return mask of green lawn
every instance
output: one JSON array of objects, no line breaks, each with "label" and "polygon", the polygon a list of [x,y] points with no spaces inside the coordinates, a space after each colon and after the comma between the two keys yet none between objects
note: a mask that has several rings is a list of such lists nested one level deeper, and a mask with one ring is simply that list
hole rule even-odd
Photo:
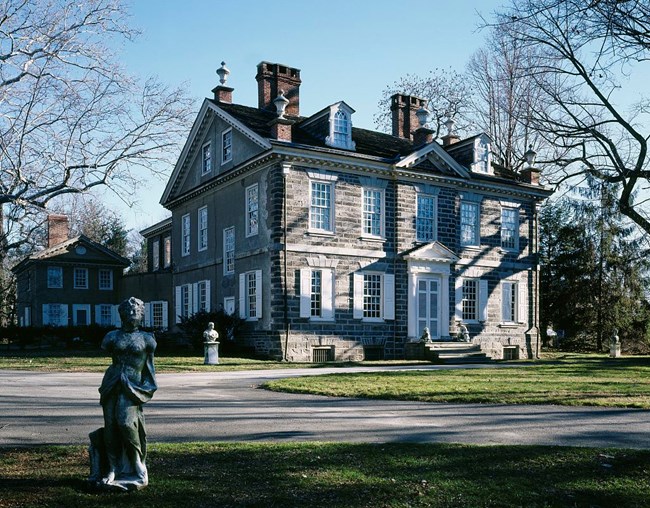
[{"label": "green lawn", "polygon": [[628,357],[613,359],[600,355],[567,354],[550,356],[545,360],[516,367],[500,369],[478,369],[440,370],[424,372],[343,373],[324,376],[284,379],[265,383],[265,387],[272,390],[344,397],[355,397],[433,402],[478,403],[588,405],[592,406],[650,408],[650,357]]},{"label": "green lawn", "polygon": [[0,449],[0,507],[156,507],[325,507],[329,508],[376,507],[646,507],[650,505],[650,451],[517,446],[479,446],[424,444],[323,444],[319,443],[263,444],[217,443],[161,444],[152,443],[148,459],[150,485],[142,491],[126,494],[89,492],[84,480],[88,473],[87,452],[83,446]]}]

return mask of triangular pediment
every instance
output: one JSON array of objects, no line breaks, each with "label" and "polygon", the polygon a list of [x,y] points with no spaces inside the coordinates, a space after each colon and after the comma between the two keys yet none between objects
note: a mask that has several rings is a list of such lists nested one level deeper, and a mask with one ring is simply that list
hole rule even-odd
[{"label": "triangular pediment", "polygon": [[416,151],[402,158],[395,166],[396,168],[411,169],[415,169],[420,168],[424,170],[431,169],[431,166],[441,172],[464,178],[470,178],[469,172],[443,149],[435,140]]},{"label": "triangular pediment", "polygon": [[[231,128],[247,143],[261,151],[270,149],[271,145],[269,141],[249,128],[240,121],[210,100],[205,99],[190,131],[187,139],[171,175],[160,201],[163,205],[185,193],[188,187],[193,187],[195,182],[188,182],[188,177],[192,170],[200,151],[206,140],[206,134],[212,126],[216,122]],[[218,172],[219,160],[217,156],[219,147],[215,145],[213,149],[213,156],[215,172]],[[254,151],[253,147],[249,151]]]},{"label": "triangular pediment", "polygon": [[408,260],[427,261],[431,262],[452,263],[456,262],[459,258],[450,249],[440,242],[435,241],[417,248],[413,250],[403,257]]}]

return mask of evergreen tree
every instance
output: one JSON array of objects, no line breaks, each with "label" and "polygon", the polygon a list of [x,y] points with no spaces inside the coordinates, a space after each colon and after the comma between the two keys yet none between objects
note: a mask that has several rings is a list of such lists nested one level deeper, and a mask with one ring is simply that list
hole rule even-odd
[{"label": "evergreen tree", "polygon": [[543,331],[549,326],[564,332],[578,348],[602,350],[615,328],[625,344],[649,344],[650,315],[648,301],[648,291],[650,287],[650,262],[645,244],[635,225],[621,215],[616,208],[616,197],[618,189],[595,179],[587,179],[586,183],[578,188],[571,197],[565,197],[547,204],[540,215],[541,243],[541,318]]}]

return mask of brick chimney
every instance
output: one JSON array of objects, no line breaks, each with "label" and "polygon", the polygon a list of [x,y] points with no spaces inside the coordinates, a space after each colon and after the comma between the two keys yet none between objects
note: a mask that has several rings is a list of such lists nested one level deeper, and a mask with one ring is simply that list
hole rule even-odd
[{"label": "brick chimney", "polygon": [[390,107],[392,115],[392,135],[402,138],[412,140],[414,131],[420,127],[416,112],[421,108],[426,106],[426,100],[413,96],[396,93],[391,98],[391,102]]},{"label": "brick chimney", "polygon": [[67,215],[51,214],[48,217],[48,248],[55,246],[68,240],[69,230],[69,221]]},{"label": "brick chimney", "polygon": [[291,116],[299,116],[299,88],[301,83],[300,74],[300,70],[279,64],[263,61],[258,64],[256,79],[258,83],[258,108],[265,109],[275,112],[276,108],[274,102],[277,96],[282,92],[289,102],[286,108],[286,115]]}]

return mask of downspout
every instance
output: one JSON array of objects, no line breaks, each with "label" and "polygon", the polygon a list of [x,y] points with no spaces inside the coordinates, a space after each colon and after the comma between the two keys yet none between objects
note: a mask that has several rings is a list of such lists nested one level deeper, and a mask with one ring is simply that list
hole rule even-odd
[{"label": "downspout", "polygon": [[291,164],[287,162],[282,162],[283,186],[283,269],[283,281],[284,303],[285,342],[283,361],[288,361],[287,355],[290,332],[290,324],[288,318],[288,286],[287,249],[287,182],[289,173],[291,169]]}]

